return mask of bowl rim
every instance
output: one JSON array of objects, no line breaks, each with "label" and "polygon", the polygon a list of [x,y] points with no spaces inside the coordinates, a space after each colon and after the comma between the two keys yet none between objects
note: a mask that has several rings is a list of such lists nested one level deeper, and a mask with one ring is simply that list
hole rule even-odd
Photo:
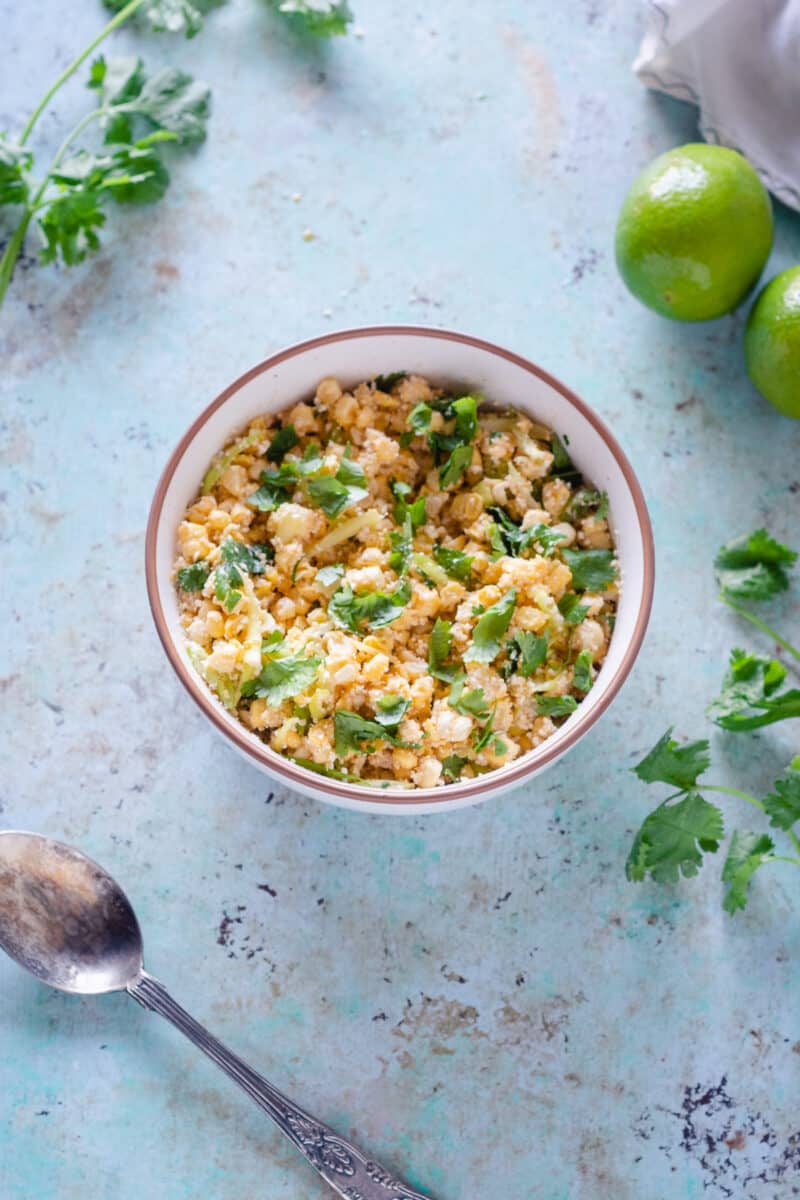
[{"label": "bowl rim", "polygon": [[[628,458],[604,421],[563,382],[525,357],[482,338],[450,329],[409,324],[363,326],[333,331],[282,348],[238,377],[201,411],[177,443],[160,476],[150,508],[145,539],[145,576],[149,604],[160,642],[181,683],[212,724],[246,756],[294,788],[322,792],[333,802],[363,800],[366,810],[375,805],[398,807],[462,805],[488,798],[495,791],[506,790],[551,763],[573,746],[604,713],[627,679],[644,639],[652,607],[655,577],[655,555],[653,533],[644,495]],[[620,662],[601,699],[578,720],[564,737],[548,739],[530,758],[530,752],[508,766],[473,779],[441,787],[396,791],[331,779],[298,766],[259,741],[242,726],[228,724],[216,702],[191,671],[173,642],[159,594],[156,552],[164,500],[179,462],[210,417],[247,383],[286,360],[333,343],[377,336],[412,336],[454,342],[476,348],[517,365],[553,388],[595,428],[610,450],[631,492],[643,548],[642,592],[633,632]]]}]

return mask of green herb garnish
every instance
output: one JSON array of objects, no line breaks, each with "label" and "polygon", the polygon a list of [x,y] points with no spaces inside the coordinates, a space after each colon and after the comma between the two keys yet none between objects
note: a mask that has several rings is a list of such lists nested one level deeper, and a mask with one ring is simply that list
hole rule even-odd
[{"label": "green herb garnish", "polygon": [[375,592],[356,595],[349,584],[342,585],[331,597],[328,603],[328,613],[337,624],[353,632],[359,632],[363,626],[374,628],[385,626],[396,620],[411,598],[411,589],[406,581],[391,593]]},{"label": "green herb garnish", "polygon": [[516,605],[517,595],[516,589],[512,588],[499,600],[482,614],[474,627],[472,640],[464,656],[464,661],[473,662],[491,663],[500,652],[502,639],[507,631]]},{"label": "green herb garnish", "polygon": [[210,567],[204,561],[199,561],[186,567],[179,569],[177,573],[177,581],[180,588],[185,591],[190,592],[200,591],[204,586],[210,573]]},{"label": "green herb garnish", "polygon": [[616,579],[617,573],[613,550],[580,550],[564,549],[562,553],[564,560],[571,570],[573,585],[576,591],[602,591]]}]

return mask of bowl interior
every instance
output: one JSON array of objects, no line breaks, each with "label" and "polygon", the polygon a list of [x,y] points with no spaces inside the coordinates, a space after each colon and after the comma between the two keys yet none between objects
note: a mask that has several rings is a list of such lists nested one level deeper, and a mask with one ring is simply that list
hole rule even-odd
[{"label": "bowl interior", "polygon": [[[433,805],[469,803],[512,784],[560,756],[589,726],[615,694],[638,649],[648,617],[653,580],[651,535],[644,501],[630,465],[601,421],[563,386],[518,356],[460,334],[400,327],[357,330],[326,336],[279,353],[236,381],[201,414],[179,444],[164,473],[154,501],[148,537],[148,585],[156,623],[170,659],[189,690],[214,706],[214,718],[244,751],[283,776],[324,799],[361,801],[376,810],[414,797],[416,803],[432,800]],[[423,375],[438,385],[481,391],[493,406],[514,406],[567,439],[571,456],[586,478],[609,495],[609,513],[620,565],[622,586],[615,628],[605,661],[591,692],[554,736],[523,758],[476,780],[425,791],[381,790],[329,781],[293,766],[262,743],[216,702],[188,666],[176,597],[170,578],[176,550],[176,530],[186,507],[195,496],[208,463],[225,441],[258,414],[278,411],[312,394],[321,378],[333,375],[346,387],[373,376],[402,370]]]}]

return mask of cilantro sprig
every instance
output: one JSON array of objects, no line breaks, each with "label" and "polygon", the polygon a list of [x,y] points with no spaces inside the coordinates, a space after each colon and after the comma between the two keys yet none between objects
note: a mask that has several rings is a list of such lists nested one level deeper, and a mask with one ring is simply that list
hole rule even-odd
[{"label": "cilantro sprig", "polygon": [[[677,790],[646,817],[634,840],[625,870],[629,879],[639,882],[648,876],[659,882],[673,882],[696,874],[707,855],[716,853],[724,835],[723,813],[703,793],[714,792],[739,798],[759,810],[790,841],[792,854],[777,853],[774,838],[766,832],[733,831],[720,877],[727,888],[722,905],[731,915],[745,907],[752,878],[765,865],[782,862],[800,866],[800,756],[795,756],[764,799],[733,787],[700,781],[710,765],[710,743],[704,738],[681,746],[673,740],[669,729],[633,771],[645,783],[661,782]],[[788,668],[778,659],[736,648],[731,655],[720,693],[709,705],[706,712],[722,730],[739,733],[755,730],[778,721],[800,717],[800,687],[784,686]],[[761,529],[725,544],[716,556],[714,567],[723,602],[766,633],[795,659],[800,659],[797,649],[740,601],[766,601],[787,590],[797,554]]]},{"label": "cilantro sprig", "polygon": [[[98,248],[109,205],[148,205],[163,197],[170,176],[157,148],[166,141],[189,146],[204,139],[209,110],[209,87],[174,67],[165,68],[148,78],[138,56],[98,58],[92,63],[88,86],[96,92],[97,104],[67,135],[44,174],[34,177],[34,156],[27,145],[32,132],[60,89],[119,27],[134,19],[155,30],[194,36],[202,27],[205,15],[226,0],[102,0],[113,16],[47,89],[19,134],[0,134],[0,208],[13,205],[20,210],[0,260],[0,303],[1,307],[31,225],[38,230],[42,243],[40,261],[76,265]],[[324,37],[344,33],[353,17],[346,0],[270,0],[271,5],[287,23],[308,34]],[[72,149],[84,131],[94,123],[103,133],[102,147]]]}]

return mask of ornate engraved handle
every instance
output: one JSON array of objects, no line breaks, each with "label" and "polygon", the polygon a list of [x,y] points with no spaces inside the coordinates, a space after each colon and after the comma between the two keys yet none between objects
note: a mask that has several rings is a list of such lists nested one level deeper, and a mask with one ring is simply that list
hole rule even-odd
[{"label": "ornate engraved handle", "polygon": [[425,1196],[399,1181],[355,1146],[318,1121],[290,1100],[219,1041],[174,1001],[161,982],[143,971],[140,977],[127,988],[128,993],[144,1007],[163,1016],[183,1033],[237,1083],[274,1122],[334,1190],[347,1200],[428,1200]]}]

